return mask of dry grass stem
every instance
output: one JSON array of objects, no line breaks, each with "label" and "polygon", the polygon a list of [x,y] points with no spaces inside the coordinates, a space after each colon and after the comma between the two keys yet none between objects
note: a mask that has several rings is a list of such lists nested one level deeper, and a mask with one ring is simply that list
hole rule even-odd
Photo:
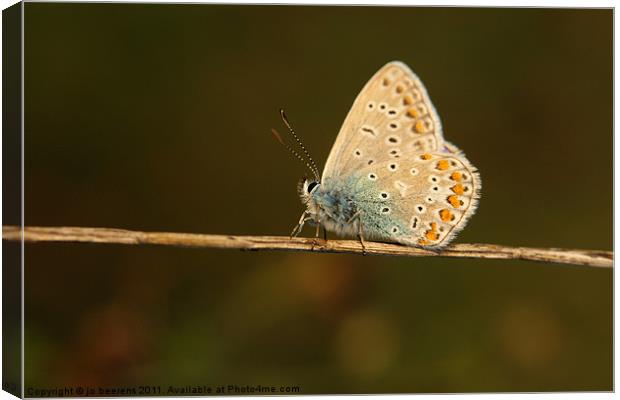
[{"label": "dry grass stem", "polygon": [[[308,238],[292,238],[277,236],[244,236],[135,231],[119,229],[78,227],[25,227],[23,237],[26,242],[79,242],[136,245],[152,245],[249,250],[254,251],[294,251],[363,254],[360,241],[350,240],[327,240]],[[523,260],[562,264],[609,268],[613,266],[613,252],[607,251],[546,248],[513,247],[488,244],[453,244],[438,252],[392,244],[373,242],[365,242],[367,255],[384,255],[418,257],[423,256]],[[17,241],[21,240],[22,235],[18,226],[3,226],[3,240]]]}]

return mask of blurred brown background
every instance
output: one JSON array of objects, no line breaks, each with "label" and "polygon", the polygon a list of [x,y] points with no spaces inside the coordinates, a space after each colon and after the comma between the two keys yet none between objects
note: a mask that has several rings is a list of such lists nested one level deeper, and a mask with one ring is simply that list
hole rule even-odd
[{"label": "blurred brown background", "polygon": [[[270,138],[270,127],[281,128],[277,110],[283,107],[319,163],[324,161],[347,111],[364,83],[384,63],[398,58],[412,67],[425,83],[442,118],[446,138],[461,147],[481,172],[484,190],[478,211],[456,242],[596,249],[612,249],[612,10],[253,6],[27,3],[25,9],[25,108],[26,225],[107,226],[141,230],[266,235],[288,235],[302,209],[294,188],[304,169]],[[26,245],[26,387],[72,385],[297,385],[306,393],[612,390],[612,271],[512,261],[392,258],[72,244]]]}]

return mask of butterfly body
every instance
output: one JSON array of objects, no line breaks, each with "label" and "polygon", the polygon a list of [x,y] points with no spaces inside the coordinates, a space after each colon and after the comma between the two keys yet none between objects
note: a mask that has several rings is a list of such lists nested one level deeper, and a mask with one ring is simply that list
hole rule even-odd
[{"label": "butterfly body", "polygon": [[353,179],[347,179],[343,181],[328,180],[319,185],[310,193],[305,196],[307,210],[305,211],[309,217],[311,222],[322,225],[327,230],[342,235],[356,235],[359,229],[359,193],[361,188],[356,186]]},{"label": "butterfly body", "polygon": [[[388,240],[393,234],[389,230],[396,226],[403,230],[405,229],[399,221],[386,215],[380,211],[385,208],[394,209],[398,206],[392,199],[382,199],[380,194],[373,185],[366,183],[361,176],[354,175],[343,179],[328,179],[318,185],[309,193],[301,193],[302,200],[306,205],[306,214],[310,223],[322,225],[328,231],[333,232],[340,236],[356,236],[362,234],[365,239],[378,240]],[[371,212],[375,209],[379,212]]]},{"label": "butterfly body", "polygon": [[358,95],[334,143],[321,178],[301,181],[299,194],[306,208],[293,234],[299,233],[305,222],[311,222],[339,235],[391,242],[420,247],[438,249],[447,245],[464,226],[476,209],[481,184],[477,171],[458,148],[443,139],[440,120],[421,81],[405,64],[397,61],[387,64],[374,75]]}]

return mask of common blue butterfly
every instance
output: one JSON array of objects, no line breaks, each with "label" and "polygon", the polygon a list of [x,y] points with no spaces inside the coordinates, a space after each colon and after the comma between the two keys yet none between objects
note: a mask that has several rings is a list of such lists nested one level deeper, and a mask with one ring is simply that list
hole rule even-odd
[{"label": "common blue butterfly", "polygon": [[407,65],[397,60],[385,65],[371,78],[358,95],[342,126],[328,157],[322,176],[308,152],[291,128],[283,112],[282,117],[306,156],[307,160],[289,147],[290,151],[307,164],[315,177],[302,179],[298,189],[301,200],[306,208],[291,236],[297,236],[307,221],[313,223],[320,227],[340,235],[358,236],[363,245],[365,239],[399,243],[424,248],[439,249],[447,245],[464,226],[476,209],[482,182],[476,169],[456,146],[444,140],[440,120],[423,84]]}]

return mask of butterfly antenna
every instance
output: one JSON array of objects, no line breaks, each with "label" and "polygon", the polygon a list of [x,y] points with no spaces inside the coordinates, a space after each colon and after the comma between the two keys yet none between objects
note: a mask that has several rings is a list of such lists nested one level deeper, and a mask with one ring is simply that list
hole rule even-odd
[{"label": "butterfly antenna", "polygon": [[289,130],[289,131],[294,138],[308,159],[311,165],[310,169],[314,174],[317,181],[320,181],[320,175],[317,168],[316,164],[306,148],[303,143],[293,130],[283,109],[280,109],[280,114],[283,121]]},{"label": "butterfly antenna", "polygon": [[[312,167],[302,156],[283,141],[280,135],[276,130],[272,128],[271,130],[274,137],[280,144],[284,147],[294,156],[300,161],[316,176],[316,172],[315,171]],[[319,180],[318,176],[317,178],[317,182]]]}]

